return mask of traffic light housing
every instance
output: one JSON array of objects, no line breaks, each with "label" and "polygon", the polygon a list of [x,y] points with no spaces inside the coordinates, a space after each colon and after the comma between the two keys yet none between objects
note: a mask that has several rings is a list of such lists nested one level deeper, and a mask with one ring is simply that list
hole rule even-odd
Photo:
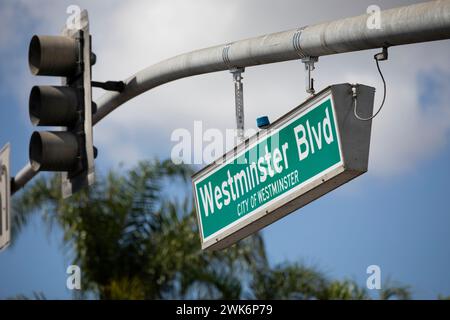
[{"label": "traffic light housing", "polygon": [[30,42],[29,51],[29,65],[32,75],[55,76],[61,77],[62,81],[61,86],[34,86],[30,92],[29,103],[29,111],[30,119],[33,125],[42,126],[59,127],[59,130],[43,131],[35,131],[31,136],[29,148],[29,155],[32,168],[36,171],[48,171],[61,172],[62,180],[62,196],[66,198],[81,188],[94,182],[94,157],[95,153],[93,143],[92,114],[96,108],[92,101],[91,74],[91,68],[96,59],[91,50],[91,39],[87,11],[83,10],[79,18],[80,24],[80,29],[65,28],[61,36],[33,36]]}]

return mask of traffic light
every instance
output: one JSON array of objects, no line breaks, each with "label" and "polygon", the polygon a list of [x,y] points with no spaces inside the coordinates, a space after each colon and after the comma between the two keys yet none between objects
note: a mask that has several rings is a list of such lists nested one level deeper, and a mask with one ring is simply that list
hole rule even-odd
[{"label": "traffic light", "polygon": [[93,145],[92,114],[96,108],[92,101],[91,74],[91,67],[95,62],[95,56],[91,51],[91,39],[87,11],[81,11],[79,29],[71,29],[65,28],[61,36],[32,36],[29,47],[29,65],[32,75],[57,76],[62,78],[62,84],[58,86],[34,86],[30,92],[29,103],[29,109],[30,119],[33,125],[41,126],[60,127],[46,131],[36,131],[32,134],[29,147],[29,155],[32,168],[37,171],[47,171],[62,172],[62,192],[64,199],[84,186],[94,183],[94,158],[96,151]]}]

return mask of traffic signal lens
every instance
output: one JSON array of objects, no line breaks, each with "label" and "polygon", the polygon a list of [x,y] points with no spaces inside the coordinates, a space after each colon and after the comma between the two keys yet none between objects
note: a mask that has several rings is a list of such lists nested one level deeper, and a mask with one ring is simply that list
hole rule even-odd
[{"label": "traffic signal lens", "polygon": [[76,135],[70,132],[60,131],[35,131],[31,136],[29,148],[29,154],[31,165],[35,171],[72,171],[78,162],[79,154],[79,144]]},{"label": "traffic signal lens", "polygon": [[65,76],[70,76],[75,72],[78,60],[78,51],[76,39],[64,36],[42,36],[34,35],[30,41],[29,50],[29,65],[31,73],[34,75]]},{"label": "traffic signal lens", "polygon": [[71,126],[77,121],[79,116],[77,112],[78,100],[76,89],[70,87],[54,86],[34,86],[30,92],[29,103],[29,111],[30,119],[33,125],[44,126]]}]

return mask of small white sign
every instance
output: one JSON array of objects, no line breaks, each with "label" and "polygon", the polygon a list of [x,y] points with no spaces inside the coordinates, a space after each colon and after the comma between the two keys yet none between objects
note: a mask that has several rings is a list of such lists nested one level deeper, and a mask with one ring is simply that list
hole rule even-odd
[{"label": "small white sign", "polygon": [[11,194],[10,191],[10,172],[9,174],[10,166],[10,145],[6,144],[0,151],[0,209],[1,213],[0,220],[0,250],[4,249],[9,245],[10,241],[10,199]]}]

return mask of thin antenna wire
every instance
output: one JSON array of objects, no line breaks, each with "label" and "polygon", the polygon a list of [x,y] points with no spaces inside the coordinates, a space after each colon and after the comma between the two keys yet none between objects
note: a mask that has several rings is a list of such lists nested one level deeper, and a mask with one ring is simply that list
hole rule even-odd
[{"label": "thin antenna wire", "polygon": [[386,97],[386,82],[379,65],[379,60],[375,54],[375,59],[377,68],[383,82],[383,99],[381,104],[377,112],[370,117],[368,118],[364,118],[360,117],[357,113],[357,101],[356,94],[354,97],[354,114],[356,118],[362,121],[369,121],[375,118],[379,113],[382,109],[384,105]]}]

